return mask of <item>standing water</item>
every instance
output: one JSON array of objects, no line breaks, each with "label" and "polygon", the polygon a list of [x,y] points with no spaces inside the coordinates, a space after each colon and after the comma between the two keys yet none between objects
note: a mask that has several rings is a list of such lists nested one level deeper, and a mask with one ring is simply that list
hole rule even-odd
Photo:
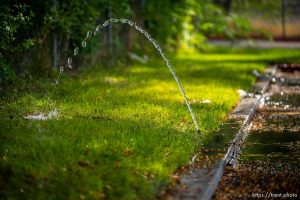
[{"label": "standing water", "polygon": [[[129,25],[139,32],[144,35],[155,48],[159,53],[162,58],[166,64],[171,73],[175,80],[183,96],[186,104],[191,115],[193,121],[195,125],[197,131],[201,136],[201,132],[197,121],[194,114],[187,97],[185,91],[182,86],[173,68],[162,49],[156,41],[152,38],[150,34],[141,27],[139,26],[134,22],[127,19],[120,19],[112,18],[97,26],[94,32],[90,31],[88,31],[86,36],[82,42],[81,43],[82,48],[85,48],[87,46],[87,42],[93,35],[96,36],[99,32],[101,30],[105,27],[107,26],[111,23],[118,23],[127,24]],[[46,110],[45,112],[48,112],[50,104],[52,104],[54,108],[53,107],[54,111],[52,111],[47,115],[43,114],[26,116],[25,118],[27,119],[40,120],[46,120],[58,116],[58,113],[53,100],[51,100],[54,93],[55,93],[56,87],[59,83],[59,80],[61,75],[64,70],[65,67],[72,69],[72,59],[70,56],[67,60],[66,66],[61,66],[60,69],[57,79],[56,79],[54,91],[49,95]],[[73,51],[74,56],[78,55],[79,51],[79,47],[75,47]]]},{"label": "standing water", "polygon": [[300,83],[300,74],[295,71],[288,72],[278,71],[274,78],[280,81],[275,81],[268,90],[265,103],[260,106],[254,118],[249,135],[243,149],[243,153],[235,168],[227,168],[215,195],[215,199],[253,199],[257,198],[268,199],[280,198],[281,199],[288,198],[299,199],[300,193],[300,105],[299,101],[300,97],[300,85],[295,85],[296,82]]}]

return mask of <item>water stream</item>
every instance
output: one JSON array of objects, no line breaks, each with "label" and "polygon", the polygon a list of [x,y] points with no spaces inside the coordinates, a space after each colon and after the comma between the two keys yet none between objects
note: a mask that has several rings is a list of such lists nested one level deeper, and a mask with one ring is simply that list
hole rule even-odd
[{"label": "water stream", "polygon": [[[82,48],[85,48],[89,39],[93,36],[96,36],[101,30],[107,26],[112,23],[116,23],[127,24],[132,27],[137,31],[144,35],[154,47],[158,52],[166,64],[166,65],[171,73],[177,84],[184,99],[196,128],[197,132],[201,135],[201,131],[196,118],[194,114],[185,91],[180,82],[168,58],[166,57],[164,52],[160,46],[151,36],[148,32],[134,22],[130,20],[122,18],[120,19],[112,18],[97,26],[94,31],[87,31],[86,37],[82,40],[81,45]],[[60,78],[63,72],[66,67],[72,70],[72,57],[68,57],[67,62],[65,66],[60,66],[59,74],[56,80],[54,89],[52,93],[48,96],[48,100],[46,108],[45,113],[52,109],[49,108],[53,106],[52,110],[47,115],[42,113],[38,115],[33,115],[25,116],[26,119],[41,120],[45,120],[53,118],[59,115],[55,107],[55,103],[52,97],[56,90],[56,88],[59,83]],[[78,46],[73,49],[73,57],[79,54],[80,49]]]}]

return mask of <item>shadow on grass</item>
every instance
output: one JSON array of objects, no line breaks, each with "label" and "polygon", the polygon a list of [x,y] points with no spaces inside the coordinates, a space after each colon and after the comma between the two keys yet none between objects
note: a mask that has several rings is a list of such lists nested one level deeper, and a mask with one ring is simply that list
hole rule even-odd
[{"label": "shadow on grass", "polygon": [[1,130],[0,150],[1,156],[7,159],[0,161],[0,175],[1,179],[0,188],[0,197],[9,198],[30,198],[46,199],[55,194],[56,197],[77,198],[79,194],[84,194],[89,199],[98,198],[100,194],[109,199],[128,198],[153,198],[166,183],[170,173],[180,165],[186,163],[189,156],[193,151],[192,144],[196,142],[196,134],[189,132],[180,132],[163,123],[159,125],[143,118],[138,121],[127,119],[83,116],[78,115],[75,119],[64,120],[34,121],[29,122],[21,119],[15,120],[3,120],[0,126]]},{"label": "shadow on grass", "polygon": [[[93,199],[120,199],[142,199],[154,199],[160,188],[166,185],[170,174],[179,166],[185,164],[190,156],[194,152],[198,138],[186,107],[183,103],[170,96],[179,94],[163,88],[154,94],[147,89],[156,84],[163,83],[170,87],[177,87],[167,68],[162,61],[156,61],[145,65],[137,66],[138,70],[134,71],[130,68],[97,69],[83,74],[82,78],[70,81],[66,75],[59,86],[55,97],[61,107],[69,112],[69,116],[63,115],[60,119],[45,121],[28,121],[11,115],[19,115],[29,104],[25,101],[17,101],[22,94],[18,94],[16,102],[7,109],[2,110],[0,126],[0,178],[5,181],[0,182],[0,197],[27,199],[42,199],[57,198],[76,199],[80,198]],[[173,66],[189,92],[197,85],[211,89],[221,86],[226,89],[248,87],[253,79],[249,75],[254,68],[263,66],[270,58],[259,59],[254,62],[252,58],[234,59],[229,57],[218,60],[208,58],[204,60],[194,59],[175,59]],[[229,103],[217,103],[213,102],[209,104],[193,104],[194,111],[201,122],[200,126],[206,129],[219,126],[223,114],[230,110]],[[117,82],[113,79],[106,80],[107,77],[120,77],[123,81]],[[166,92],[169,96],[164,99],[158,97]],[[295,56],[280,57],[286,59],[296,59]],[[29,95],[40,97],[41,93]],[[35,106],[43,104],[37,100]],[[35,98],[28,97],[27,102]],[[247,66],[251,61],[253,66]],[[138,89],[136,93],[130,92]],[[225,95],[222,93],[215,96]]]}]

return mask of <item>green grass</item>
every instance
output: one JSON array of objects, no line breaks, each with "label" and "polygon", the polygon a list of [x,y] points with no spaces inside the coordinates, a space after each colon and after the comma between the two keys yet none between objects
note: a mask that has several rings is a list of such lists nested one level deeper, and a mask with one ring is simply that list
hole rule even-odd
[{"label": "green grass", "polygon": [[[47,91],[51,91],[54,85],[48,80],[41,79],[30,84],[24,83],[4,95],[0,101],[0,198],[29,199],[155,199],[168,183],[169,177],[176,168],[187,163],[198,146],[199,138],[182,96],[167,68],[160,59],[155,59],[147,64],[138,64],[107,69],[100,66],[84,70],[74,76],[64,75],[55,95],[56,105],[61,111],[60,118],[46,121],[25,121],[22,116],[41,112],[45,108]],[[180,54],[171,58],[171,62],[185,89],[204,135],[200,144],[211,142],[213,134],[225,119],[227,114],[237,103],[239,99],[237,89],[249,90],[255,79],[252,75],[253,68],[261,71],[268,63],[280,61],[299,61],[300,50],[252,50],[234,49],[203,54]],[[210,104],[200,102],[209,98]]]}]

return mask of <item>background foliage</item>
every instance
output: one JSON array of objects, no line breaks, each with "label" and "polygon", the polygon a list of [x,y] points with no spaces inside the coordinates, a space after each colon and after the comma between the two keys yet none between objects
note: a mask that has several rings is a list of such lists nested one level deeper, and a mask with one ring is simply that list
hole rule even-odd
[{"label": "background foliage", "polygon": [[[127,18],[135,21],[144,28],[166,49],[175,51],[180,48],[195,48],[201,50],[205,49],[204,41],[208,37],[220,37],[232,39],[248,36],[251,31],[251,26],[247,18],[237,14],[239,5],[245,3],[244,7],[253,8],[253,5],[264,7],[266,3],[259,4],[256,0],[252,4],[247,1],[217,0],[166,0],[162,1],[154,0],[58,0],[36,1],[9,0],[1,2],[0,25],[0,71],[1,85],[11,83],[18,76],[26,76],[34,74],[49,75],[52,71],[65,63],[67,58],[75,47],[80,45],[88,30],[94,30],[95,26],[112,17],[119,18]],[[114,25],[110,31],[107,27],[100,33],[99,37],[92,40],[75,61],[76,67],[81,62],[101,62],[105,65],[122,61],[127,61],[129,52],[141,54],[154,52],[144,47],[145,40],[126,25]],[[279,5],[268,0],[270,9]]]}]

